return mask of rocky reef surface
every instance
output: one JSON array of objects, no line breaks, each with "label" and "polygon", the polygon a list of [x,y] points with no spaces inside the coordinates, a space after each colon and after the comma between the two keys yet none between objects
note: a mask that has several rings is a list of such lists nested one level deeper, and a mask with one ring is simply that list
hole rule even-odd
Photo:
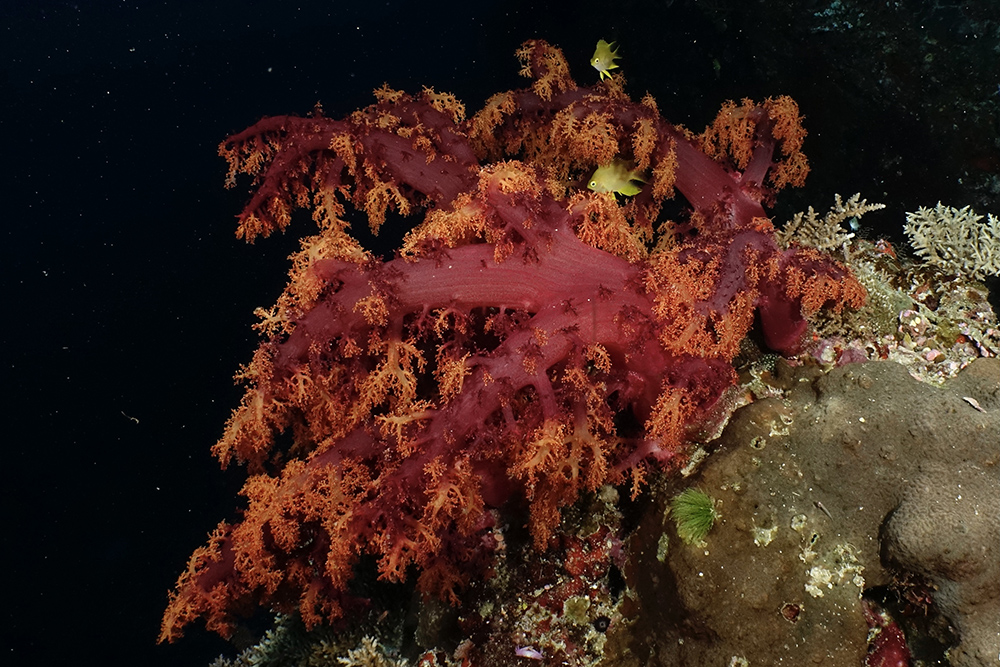
[{"label": "rocky reef surface", "polygon": [[[814,366],[791,367],[779,362],[769,382],[781,394],[749,404],[735,413],[710,455],[695,473],[658,493],[659,511],[648,511],[631,540],[626,576],[639,606],[630,632],[638,664],[667,665],[868,665],[900,648],[878,633],[903,626],[913,658],[927,664],[994,665],[1000,650],[1000,376],[1000,360],[982,358],[939,387],[915,380],[903,366],[889,361],[848,364],[824,374]],[[683,544],[669,515],[669,497],[692,486],[714,497],[718,517],[711,532],[697,544]]]}]

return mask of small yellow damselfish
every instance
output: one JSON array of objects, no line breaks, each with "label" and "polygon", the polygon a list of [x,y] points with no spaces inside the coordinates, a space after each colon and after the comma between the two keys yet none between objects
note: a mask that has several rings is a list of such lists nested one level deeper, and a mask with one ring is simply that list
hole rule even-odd
[{"label": "small yellow damselfish", "polygon": [[611,192],[627,196],[633,196],[641,192],[641,186],[634,181],[645,183],[638,170],[630,169],[627,162],[618,158],[610,164],[598,167],[590,178],[587,188],[595,192]]},{"label": "small yellow damselfish", "polygon": [[614,48],[615,42],[609,43],[602,39],[598,41],[595,52],[590,62],[593,67],[598,70],[601,79],[607,78],[611,78],[609,70],[618,68],[619,66],[613,62],[618,57],[616,48]]}]

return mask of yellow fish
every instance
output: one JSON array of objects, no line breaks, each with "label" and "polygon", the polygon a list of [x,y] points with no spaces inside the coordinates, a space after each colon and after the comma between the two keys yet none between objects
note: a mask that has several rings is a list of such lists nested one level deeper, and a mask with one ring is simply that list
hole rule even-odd
[{"label": "yellow fish", "polygon": [[641,186],[633,182],[645,182],[637,170],[629,169],[628,163],[620,159],[616,159],[611,164],[598,167],[592,175],[587,187],[591,190],[597,192],[612,192],[627,196],[633,196],[641,192]]},{"label": "yellow fish", "polygon": [[618,57],[616,48],[614,48],[615,42],[609,43],[602,39],[598,41],[594,55],[591,60],[591,64],[600,74],[602,81],[605,77],[611,78],[609,70],[618,68],[619,66],[613,62]]}]

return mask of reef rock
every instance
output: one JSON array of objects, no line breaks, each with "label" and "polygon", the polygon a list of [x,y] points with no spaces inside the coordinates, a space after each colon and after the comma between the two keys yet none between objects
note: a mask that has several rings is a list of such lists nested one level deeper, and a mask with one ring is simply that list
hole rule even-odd
[{"label": "reef rock", "polygon": [[[913,603],[908,613],[929,618],[922,625],[955,666],[996,664],[1000,640],[1000,359],[979,359],[941,388],[916,381],[898,363],[878,362],[848,365],[823,374],[813,367],[784,368],[784,397],[759,400],[737,411],[699,471],[662,492],[657,511],[649,512],[632,538],[627,579],[640,608],[632,632],[637,653],[652,665],[862,665],[868,649],[868,630],[861,598],[882,591]],[[672,495],[692,485],[716,498],[718,515],[714,528],[700,544],[688,545],[680,540],[666,510]]]}]

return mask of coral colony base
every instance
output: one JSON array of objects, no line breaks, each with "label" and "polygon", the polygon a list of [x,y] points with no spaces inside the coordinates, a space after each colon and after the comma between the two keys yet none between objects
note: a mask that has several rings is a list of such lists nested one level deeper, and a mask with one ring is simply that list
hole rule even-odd
[{"label": "coral colony base", "polygon": [[[978,284],[952,276],[964,292],[949,299],[937,289],[942,273],[903,267],[890,246],[852,239],[840,223],[878,208],[853,197],[821,220],[810,210],[779,236],[764,211],[780,188],[802,183],[808,171],[798,108],[788,97],[726,105],[701,135],[663,120],[652,97],[629,100],[618,72],[590,88],[577,86],[559,49],[531,40],[518,53],[529,88],[496,94],[470,119],[454,96],[426,89],[414,97],[382,86],[373,105],[337,121],[321,114],[267,118],[222,143],[231,186],[240,173],[254,177],[255,193],[240,216],[239,235],[249,241],[287,227],[295,209],[309,209],[319,229],[293,257],[289,285],[273,308],[258,310],[264,341],[240,375],[248,390],[213,451],[224,466],[237,462],[248,469],[241,520],[222,523],[193,555],[169,600],[159,640],[174,641],[196,619],[227,638],[258,608],[278,613],[275,629],[230,664],[510,664],[542,660],[562,664],[796,664],[821,656],[870,663],[910,653],[903,632],[885,607],[892,591],[903,590],[956,634],[924,627],[944,650],[960,636],[965,657],[997,642],[973,611],[997,606],[982,586],[951,586],[962,567],[936,571],[920,551],[921,491],[912,489],[914,520],[897,520],[896,568],[879,565],[877,527],[892,507],[882,504],[859,533],[845,508],[800,487],[824,465],[849,465],[850,451],[822,449],[787,489],[772,480],[788,463],[757,458],[715,480],[708,472],[729,446],[771,452],[789,450],[797,412],[818,404],[813,388],[826,371],[856,360],[921,358],[924,375],[942,384],[975,357],[997,353],[995,319]],[[756,589],[743,614],[736,599],[720,612],[744,630],[729,630],[700,603],[739,590],[733,580],[692,598],[689,583],[712,579],[685,564],[715,554],[738,560],[782,542],[765,556],[796,594],[771,588],[750,570],[744,583]],[[973,437],[962,452],[965,474],[978,491],[948,519],[967,527],[969,554],[984,546],[997,520],[966,521],[996,486],[997,452]],[[349,234],[345,204],[365,212],[375,234],[390,212],[421,216],[391,261],[374,256]],[[982,380],[963,397],[972,434],[997,421],[997,382]],[[776,402],[767,431],[733,442],[729,415]],[[774,498],[766,519],[731,499],[761,465],[759,492]],[[587,189],[598,169],[628,172],[632,197]],[[822,645],[780,635],[813,627],[819,620],[834,628]],[[771,636],[746,637],[764,611],[783,619]],[[901,499],[907,490],[889,461],[879,483]],[[887,594],[861,605],[868,567]],[[686,202],[674,219],[667,219],[665,205],[678,192]],[[403,581],[420,591],[412,606],[399,604]],[[811,532],[825,518],[846,525]],[[900,334],[922,317],[919,337]],[[996,571],[977,572],[978,581],[996,583]],[[622,503],[643,518],[623,522]],[[812,600],[838,601],[833,613]],[[951,484],[947,470],[931,481]]]}]

